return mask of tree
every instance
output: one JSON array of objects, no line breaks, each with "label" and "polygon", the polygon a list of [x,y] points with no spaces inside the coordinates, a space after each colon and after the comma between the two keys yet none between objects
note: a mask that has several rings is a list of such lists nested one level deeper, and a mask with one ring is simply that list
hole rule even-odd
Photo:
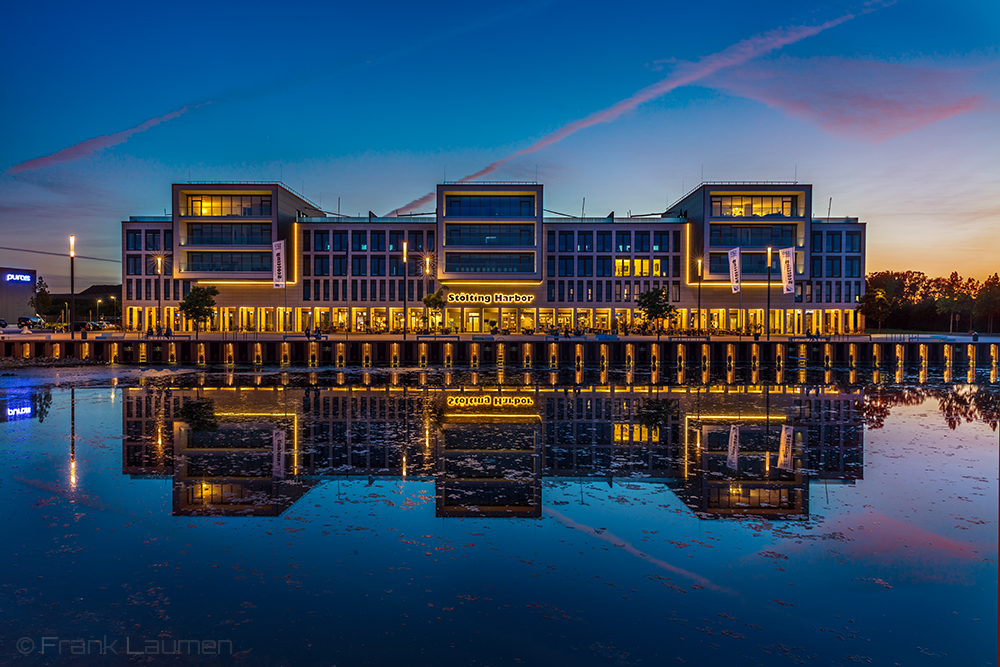
[{"label": "tree", "polygon": [[444,296],[444,291],[449,288],[443,286],[433,293],[426,295],[422,300],[423,304],[427,307],[430,312],[435,313],[440,317],[441,313],[445,307],[446,303]]},{"label": "tree", "polygon": [[978,291],[975,301],[974,308],[974,314],[988,317],[989,334],[993,334],[993,320],[994,316],[1000,313],[1000,274],[995,273],[986,279]]},{"label": "tree", "polygon": [[33,288],[33,297],[29,299],[28,303],[35,313],[43,316],[50,309],[52,301],[51,296],[48,290],[48,287],[43,278],[39,276],[36,283]]},{"label": "tree", "polygon": [[665,286],[664,288],[654,289],[640,293],[636,300],[637,308],[651,324],[654,320],[657,324],[657,340],[659,341],[662,330],[662,319],[671,317],[676,311],[676,307],[669,303],[669,291]]},{"label": "tree", "polygon": [[179,309],[183,315],[195,323],[196,340],[199,336],[201,323],[212,317],[215,304],[214,297],[218,295],[218,289],[214,286],[194,287],[179,304]]},{"label": "tree", "polygon": [[938,278],[929,282],[934,293],[936,311],[940,314],[949,313],[949,334],[954,332],[955,315],[963,311],[967,311],[971,313],[973,309],[975,292],[979,290],[977,280],[970,278],[964,281],[957,272],[953,272],[948,279]]},{"label": "tree", "polygon": [[877,332],[881,333],[882,323],[893,311],[893,307],[883,288],[868,291],[860,297],[858,306],[855,309],[867,319],[870,318],[878,322],[879,327]]},{"label": "tree", "polygon": [[210,399],[199,398],[191,401],[185,401],[178,412],[178,417],[188,425],[192,431],[201,432],[215,432],[218,428],[218,423],[215,414],[214,400]]}]

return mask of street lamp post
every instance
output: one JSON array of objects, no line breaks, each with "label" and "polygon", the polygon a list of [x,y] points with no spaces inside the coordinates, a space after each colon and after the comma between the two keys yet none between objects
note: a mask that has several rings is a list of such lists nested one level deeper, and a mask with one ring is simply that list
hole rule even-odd
[{"label": "street lamp post", "polygon": [[70,243],[70,258],[71,280],[71,302],[69,320],[69,324],[71,335],[71,340],[75,338],[75,311],[75,235],[70,235],[69,239]]},{"label": "street lamp post", "polygon": [[[428,277],[430,270],[430,256],[425,254],[424,259],[424,294],[425,298],[429,296],[428,289]],[[424,319],[426,332],[430,330],[429,313],[428,309],[425,303],[423,310],[424,310]]]},{"label": "street lamp post", "polygon": [[100,308],[102,301],[101,299],[97,299],[97,317],[98,323],[101,319],[100,312]]},{"label": "street lamp post", "polygon": [[157,264],[158,286],[158,299],[157,322],[157,327],[158,331],[162,331],[162,320],[163,316],[162,309],[162,295],[163,291],[162,276],[162,267],[163,259],[161,255],[156,256]]},{"label": "street lamp post", "polygon": [[701,331],[701,324],[700,320],[701,312],[701,294],[702,272],[702,262],[703,260],[699,258],[697,261],[698,269],[698,308],[697,310],[698,326],[699,334]]},{"label": "street lamp post", "polygon": [[770,341],[770,310],[771,288],[771,271],[772,247],[767,247],[767,309],[765,323],[767,331],[766,339]]},{"label": "street lamp post", "polygon": [[117,317],[117,307],[116,296],[110,296],[110,297],[112,301],[112,317],[115,318]]},{"label": "street lamp post", "polygon": [[403,241],[403,258],[404,270],[403,301],[404,305],[403,340],[406,341],[407,325],[407,312],[408,264],[408,245],[407,241]]}]

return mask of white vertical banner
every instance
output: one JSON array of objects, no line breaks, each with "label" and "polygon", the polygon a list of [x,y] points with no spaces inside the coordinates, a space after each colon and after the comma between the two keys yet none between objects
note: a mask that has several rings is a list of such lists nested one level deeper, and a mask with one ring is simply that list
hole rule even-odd
[{"label": "white vertical banner", "polygon": [[277,479],[283,479],[285,476],[285,458],[286,436],[284,430],[280,429],[273,431],[272,439],[272,476]]},{"label": "white vertical banner", "polygon": [[792,248],[779,249],[780,264],[783,289],[783,294],[790,294],[794,293],[794,254],[795,250],[793,246]]},{"label": "white vertical banner", "polygon": [[726,464],[728,468],[735,470],[738,468],[739,448],[739,427],[734,425],[731,427],[729,439]]},{"label": "white vertical banner", "polygon": [[284,241],[276,241],[272,243],[272,261],[273,287],[276,289],[283,289],[286,285],[286,271],[284,247]]},{"label": "white vertical banner", "polygon": [[732,289],[733,294],[741,291],[741,248],[737,247],[728,251],[729,270]]},{"label": "white vertical banner", "polygon": [[777,468],[788,471],[792,471],[792,455],[793,427],[789,425],[783,425],[781,432]]}]

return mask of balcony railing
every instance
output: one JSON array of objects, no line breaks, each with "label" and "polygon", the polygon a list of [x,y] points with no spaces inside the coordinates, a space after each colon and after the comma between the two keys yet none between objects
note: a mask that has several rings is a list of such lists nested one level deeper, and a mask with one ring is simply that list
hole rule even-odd
[{"label": "balcony railing", "polygon": [[181,206],[179,208],[179,216],[184,217],[221,218],[239,218],[258,217],[271,218],[272,214],[272,206],[243,206],[237,207]]},{"label": "balcony railing", "polygon": [[180,246],[207,246],[224,245],[247,246],[270,246],[272,242],[270,237],[234,237],[230,236],[224,237],[192,236],[180,236]]},{"label": "balcony railing", "polygon": [[273,268],[269,265],[254,265],[227,263],[218,264],[210,263],[180,263],[180,272],[239,272],[243,273],[262,272],[270,273]]},{"label": "balcony railing", "polygon": [[805,217],[805,209],[803,205],[798,207],[793,208],[787,216],[780,212],[761,215],[746,213],[741,209],[733,210],[727,210],[724,208],[719,212],[712,211],[711,216],[713,219],[718,218],[737,219],[760,220],[777,220],[800,219]]},{"label": "balcony railing", "polygon": [[773,248],[782,248],[789,247],[793,245],[798,248],[804,248],[805,242],[804,237],[790,238],[791,237],[750,238],[735,236],[710,237],[710,247],[724,247],[765,248],[769,246]]}]

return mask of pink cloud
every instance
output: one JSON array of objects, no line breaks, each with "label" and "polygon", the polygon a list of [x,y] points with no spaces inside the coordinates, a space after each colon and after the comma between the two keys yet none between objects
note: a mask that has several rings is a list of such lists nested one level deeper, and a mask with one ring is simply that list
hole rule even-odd
[{"label": "pink cloud", "polygon": [[[741,41],[719,52],[690,63],[679,62],[671,75],[659,82],[642,89],[609,107],[566,125],[540,139],[529,146],[494,162],[474,173],[462,178],[459,182],[473,181],[494,172],[512,160],[539,151],[580,131],[598,124],[612,121],[642,104],[662,96],[676,88],[691,84],[727,68],[743,64],[751,60],[841,24],[855,17],[855,13],[845,15],[815,26],[795,26],[779,28]],[[432,202],[436,194],[431,192],[392,212],[392,214],[407,213]],[[861,13],[867,13],[886,5],[879,3],[870,5]]]},{"label": "pink cloud", "polygon": [[746,64],[711,77],[705,81],[705,85],[757,101],[781,110],[790,116],[814,123],[827,132],[879,142],[948,117],[982,108],[987,103],[983,96],[971,93],[970,73],[867,60],[852,60],[838,57],[796,58],[783,57],[770,62]]},{"label": "pink cloud", "polygon": [[92,138],[47,156],[35,158],[10,167],[5,173],[10,174],[18,173],[23,171],[48,167],[59,163],[71,161],[87,157],[99,151],[125,142],[133,135],[147,130],[159,124],[177,118],[202,104],[185,106],[175,111],[146,121],[138,126],[115,133]]}]

